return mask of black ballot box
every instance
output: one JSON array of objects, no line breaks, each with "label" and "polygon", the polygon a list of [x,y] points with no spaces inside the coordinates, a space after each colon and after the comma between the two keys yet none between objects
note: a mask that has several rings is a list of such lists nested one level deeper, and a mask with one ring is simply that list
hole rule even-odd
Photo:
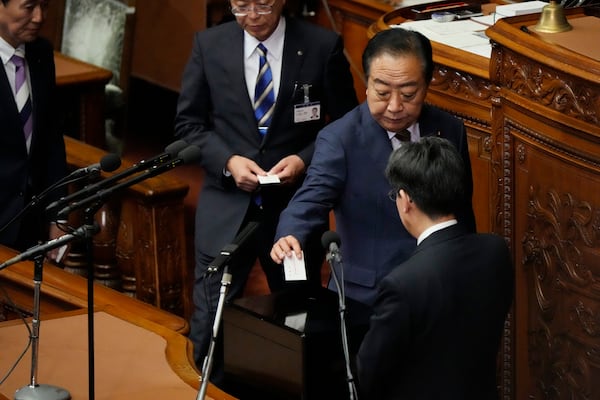
[{"label": "black ballot box", "polygon": [[[349,399],[346,363],[343,350],[340,319],[340,305],[337,293],[325,288],[308,292],[297,290],[283,291],[279,293],[241,298],[225,306],[223,314],[224,366],[227,387],[235,387],[234,394],[244,399]],[[354,361],[356,353],[369,324],[370,308],[361,303],[346,298],[345,320],[352,374],[355,378]]]}]

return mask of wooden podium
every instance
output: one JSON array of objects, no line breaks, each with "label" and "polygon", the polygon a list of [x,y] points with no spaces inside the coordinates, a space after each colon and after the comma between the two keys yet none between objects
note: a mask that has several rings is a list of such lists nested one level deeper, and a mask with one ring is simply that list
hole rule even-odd
[{"label": "wooden podium", "polygon": [[491,159],[495,180],[499,183],[491,197],[496,213],[494,231],[504,236],[511,246],[515,263],[516,287],[513,319],[506,326],[513,333],[504,340],[504,393],[515,399],[600,399],[600,326],[600,269],[600,92],[600,19],[580,8],[567,10],[566,15],[574,30],[552,34],[539,34],[534,29],[540,14],[521,16],[501,20],[485,32],[493,43],[489,77],[499,89],[493,97]]}]

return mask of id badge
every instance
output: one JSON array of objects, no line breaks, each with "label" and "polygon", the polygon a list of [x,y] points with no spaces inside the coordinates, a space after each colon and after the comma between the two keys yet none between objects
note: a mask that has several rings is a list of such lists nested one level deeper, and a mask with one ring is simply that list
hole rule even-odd
[{"label": "id badge", "polygon": [[321,111],[320,102],[314,102],[310,103],[306,103],[294,105],[294,122],[298,123],[310,121],[318,121],[321,117]]}]

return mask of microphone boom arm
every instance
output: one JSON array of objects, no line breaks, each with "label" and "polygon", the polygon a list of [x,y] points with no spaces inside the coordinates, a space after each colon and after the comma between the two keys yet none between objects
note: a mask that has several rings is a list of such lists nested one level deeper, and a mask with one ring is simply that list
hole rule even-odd
[{"label": "microphone boom arm", "polygon": [[1,270],[18,262],[25,260],[31,260],[38,256],[46,253],[50,250],[57,248],[74,240],[81,239],[91,236],[100,231],[98,224],[88,226],[88,225],[83,226],[68,234],[66,234],[42,244],[37,245],[32,247],[20,254],[0,264],[0,270]]},{"label": "microphone boom arm", "polygon": [[75,202],[59,211],[57,215],[58,218],[65,217],[71,212],[91,204],[102,201],[107,197],[113,193],[160,174],[177,166],[184,162],[181,158],[168,163],[159,165],[160,166],[155,166],[128,180],[119,183],[109,188],[100,190],[94,194],[83,199]]}]

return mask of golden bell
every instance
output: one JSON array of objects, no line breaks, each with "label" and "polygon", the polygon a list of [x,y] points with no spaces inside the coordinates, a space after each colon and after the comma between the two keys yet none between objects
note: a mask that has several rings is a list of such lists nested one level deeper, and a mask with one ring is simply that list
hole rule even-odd
[{"label": "golden bell", "polygon": [[544,6],[538,23],[535,25],[534,30],[544,33],[557,33],[571,30],[572,28],[565,16],[563,7],[554,0],[551,0],[548,5]]}]

